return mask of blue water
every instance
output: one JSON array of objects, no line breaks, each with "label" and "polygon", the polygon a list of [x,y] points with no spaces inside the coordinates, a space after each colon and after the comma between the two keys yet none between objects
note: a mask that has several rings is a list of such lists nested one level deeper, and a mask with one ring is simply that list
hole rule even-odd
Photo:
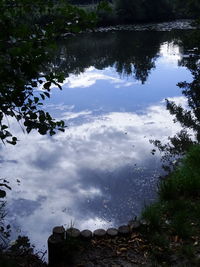
[{"label": "blue water", "polygon": [[[180,38],[178,33],[174,39],[167,35],[164,39],[163,32],[156,44],[157,49],[153,56],[153,66],[149,71],[144,83],[134,75],[134,63],[130,74],[119,72],[116,67],[118,61],[97,66],[102,59],[101,55],[97,56],[95,64],[85,63],[84,70],[77,75],[72,73],[64,80],[62,92],[56,88],[52,88],[51,99],[45,102],[45,109],[49,110],[56,118],[65,120],[68,127],[64,133],[60,133],[52,137],[42,136],[34,132],[26,136],[15,122],[9,121],[21,141],[15,146],[2,146],[0,151],[1,169],[1,176],[8,179],[13,189],[7,196],[8,220],[19,234],[27,234],[37,248],[45,247],[47,238],[51,233],[51,229],[57,225],[69,226],[74,225],[82,230],[87,228],[92,230],[101,227],[118,226],[139,215],[143,207],[156,199],[156,193],[159,176],[163,173],[161,166],[159,153],[153,156],[150,151],[154,148],[149,139],[158,139],[164,142],[182,127],[178,124],[174,124],[173,118],[165,108],[165,98],[173,98],[176,102],[186,105],[185,100],[176,84],[184,80],[191,81],[191,73],[184,67],[180,66],[180,61],[184,57],[183,48],[174,41]],[[108,50],[108,58],[112,50],[113,44],[105,43],[103,48]],[[105,40],[103,34],[98,34],[99,46]],[[137,54],[131,55],[131,48],[126,58],[136,58]],[[121,39],[120,33],[115,33],[116,41]],[[130,40],[136,40],[135,33],[131,33]],[[87,36],[88,43],[95,40]],[[144,45],[140,37],[138,45]],[[139,34],[144,38],[146,31]],[[80,37],[73,41],[73,47]],[[75,60],[79,63],[80,59],[78,55]],[[20,184],[15,180],[20,179]],[[80,45],[80,51],[84,47]],[[71,44],[66,43],[66,47]],[[152,31],[152,40],[154,35]]]}]

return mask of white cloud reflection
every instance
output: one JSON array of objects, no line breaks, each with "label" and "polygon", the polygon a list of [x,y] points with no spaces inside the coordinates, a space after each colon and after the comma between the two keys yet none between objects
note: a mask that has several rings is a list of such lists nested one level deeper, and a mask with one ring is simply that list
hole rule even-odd
[{"label": "white cloud reflection", "polygon": [[89,87],[94,85],[98,82],[96,81],[101,81],[101,80],[109,82],[114,85],[115,88],[128,87],[129,87],[140,82],[136,81],[132,81],[132,82],[125,80],[122,79],[117,75],[113,73],[112,68],[107,68],[102,70],[98,70],[93,67],[89,67],[82,73],[77,76],[78,75],[70,75],[70,77],[66,78],[62,85],[63,87],[74,88],[84,88]]},{"label": "white cloud reflection", "polygon": [[[67,119],[87,116],[87,121],[80,125],[73,124],[65,133],[60,133],[53,137],[41,136],[34,132],[24,136],[16,126],[16,133],[21,141],[16,147],[9,146],[1,147],[1,176],[7,178],[12,181],[13,190],[8,195],[8,203],[10,207],[10,215],[13,219],[14,224],[19,225],[31,238],[33,242],[39,245],[44,244],[54,225],[68,225],[72,220],[79,229],[105,227],[125,222],[140,211],[145,201],[152,201],[155,197],[155,187],[160,171],[159,155],[152,156],[150,152],[153,148],[148,139],[158,139],[164,141],[181,129],[179,125],[174,123],[163,102],[149,107],[140,114],[124,112],[115,112],[94,116],[90,110],[77,113],[61,111],[60,116]],[[177,102],[186,105],[184,97],[174,98]],[[17,187],[15,181],[18,177],[21,181],[21,185]]]},{"label": "white cloud reflection", "polygon": [[160,47],[160,56],[159,62],[160,62],[166,65],[175,66],[173,67],[178,68],[178,63],[182,58],[182,54],[181,47],[173,42],[164,42]]}]

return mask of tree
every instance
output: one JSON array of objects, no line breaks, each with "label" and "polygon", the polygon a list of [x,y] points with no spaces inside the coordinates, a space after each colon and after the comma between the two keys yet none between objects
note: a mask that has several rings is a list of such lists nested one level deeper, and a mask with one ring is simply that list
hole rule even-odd
[{"label": "tree", "polygon": [[171,6],[172,7],[176,17],[183,17],[188,18],[186,17],[198,18],[199,16],[200,8],[200,4],[199,0],[168,0]]},{"label": "tree", "polygon": [[50,114],[42,109],[43,101],[46,97],[50,97],[51,85],[61,88],[60,84],[63,80],[65,76],[61,73],[57,73],[46,67],[47,64],[51,57],[52,50],[55,45],[55,39],[65,32],[76,32],[88,27],[91,23],[95,23],[95,18],[93,14],[87,13],[60,0],[54,3],[50,0],[15,0],[16,1],[1,0],[0,9],[0,78],[1,82],[0,91],[0,139],[5,142],[15,145],[17,141],[17,137],[13,136],[10,130],[7,120],[10,117],[14,117],[20,124],[24,130],[28,133],[34,129],[43,135],[48,133],[53,136],[58,130],[64,131],[65,126],[64,121],[55,121]]},{"label": "tree", "polygon": [[[48,63],[51,61],[52,53],[56,45],[56,40],[62,34],[73,32],[77,32],[88,27],[92,27],[96,21],[96,17],[92,14],[72,6],[61,0],[57,1],[45,0],[14,0],[0,0],[0,79],[1,83],[0,88],[0,141],[15,145],[18,141],[17,137],[13,136],[12,132],[9,128],[9,117],[15,118],[22,128],[22,130],[28,133],[35,129],[42,135],[47,134],[53,135],[58,131],[64,131],[66,127],[64,121],[57,121],[53,119],[51,115],[42,108],[43,102],[48,96],[49,99],[52,84],[62,89],[60,85],[64,80],[64,76],[62,72],[53,70]],[[10,189],[6,180],[3,179],[0,183],[0,199],[5,197],[6,193],[5,188]]]},{"label": "tree", "polygon": [[145,0],[140,1],[138,0],[115,0],[117,13],[118,13],[119,19],[126,22],[143,21],[152,21],[163,20],[168,19],[172,17],[172,9],[167,0],[153,0],[155,1]]}]

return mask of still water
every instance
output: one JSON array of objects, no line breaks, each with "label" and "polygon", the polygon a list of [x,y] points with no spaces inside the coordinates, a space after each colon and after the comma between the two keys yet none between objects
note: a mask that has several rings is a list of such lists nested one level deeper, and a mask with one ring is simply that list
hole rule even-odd
[{"label": "still water", "polygon": [[186,101],[176,84],[181,81],[191,81],[191,74],[182,63],[187,58],[189,53],[182,45],[182,41],[187,35],[187,31],[136,31],[112,30],[108,32],[87,33],[72,37],[60,43],[58,50],[47,68],[65,71],[66,77],[61,91],[53,87],[50,100],[45,102],[45,109],[49,110],[56,118],[65,120],[68,127],[64,133],[60,133],[52,137],[42,136],[34,132],[28,135],[23,134],[19,126],[12,124],[20,141],[17,146],[1,146],[0,153],[0,159],[1,177],[9,179],[12,190],[7,196],[8,220],[19,235],[27,234],[38,249],[46,245],[46,241],[51,232],[52,227],[59,225],[69,226],[72,224],[82,230],[87,228],[92,230],[101,227],[118,226],[139,215],[143,207],[156,199],[157,183],[162,172],[159,153],[152,155],[153,146],[148,140],[158,139],[164,142],[171,136],[181,129],[181,125],[173,123],[173,118],[165,108],[165,98],[169,98],[185,106]]}]

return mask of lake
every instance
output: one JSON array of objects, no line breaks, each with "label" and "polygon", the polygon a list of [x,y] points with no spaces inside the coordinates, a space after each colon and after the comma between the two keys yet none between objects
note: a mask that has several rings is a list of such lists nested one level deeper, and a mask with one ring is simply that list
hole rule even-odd
[{"label": "lake", "polygon": [[70,36],[58,44],[58,48],[47,67],[51,69],[64,71],[66,78],[62,86],[63,90],[52,88],[51,97],[45,104],[45,109],[57,118],[65,120],[68,127],[64,133],[60,133],[52,137],[40,135],[34,132],[28,135],[24,134],[19,126],[9,121],[21,141],[15,146],[1,145],[0,156],[1,177],[10,181],[12,191],[7,193],[7,219],[19,235],[28,235],[38,250],[46,248],[46,241],[55,225],[74,226],[82,230],[87,228],[91,230],[113,226],[118,226],[141,214],[142,208],[155,200],[159,178],[164,172],[161,167],[160,153],[152,153],[153,145],[149,142],[156,139],[167,142],[169,136],[176,134],[181,128],[180,124],[173,122],[173,118],[166,109],[165,98],[172,99],[177,103],[186,106],[187,102],[176,83],[183,81],[192,81],[191,72],[182,64],[192,52],[185,48],[182,41],[188,34],[188,25],[185,21],[186,26],[172,30],[174,23],[171,27],[156,28],[143,26],[137,28],[125,27],[112,28],[107,31],[100,29],[94,33],[82,33],[76,36]]}]

